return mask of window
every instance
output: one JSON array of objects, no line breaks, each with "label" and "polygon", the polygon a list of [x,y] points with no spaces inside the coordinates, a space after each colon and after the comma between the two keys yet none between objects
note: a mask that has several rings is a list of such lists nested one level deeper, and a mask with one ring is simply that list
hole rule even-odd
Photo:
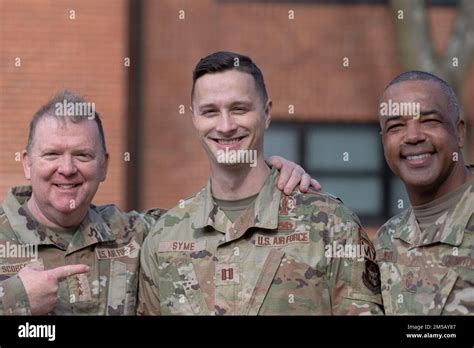
[{"label": "window", "polygon": [[301,164],[309,173],[321,183],[323,190],[337,196],[352,210],[359,216],[364,224],[380,224],[407,208],[408,202],[406,192],[402,183],[391,171],[386,164],[384,159],[378,124],[356,124],[298,123],[276,121],[272,123],[265,136],[265,156],[280,155]]}]

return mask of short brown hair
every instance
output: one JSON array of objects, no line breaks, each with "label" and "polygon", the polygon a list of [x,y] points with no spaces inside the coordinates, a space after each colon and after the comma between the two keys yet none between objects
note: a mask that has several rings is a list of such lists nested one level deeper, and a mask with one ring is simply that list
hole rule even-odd
[{"label": "short brown hair", "polygon": [[238,71],[247,73],[253,76],[256,85],[264,104],[268,101],[268,97],[262,72],[254,62],[247,56],[232,52],[220,51],[209,55],[199,61],[193,72],[193,80],[191,96],[191,100],[193,100],[196,80],[206,74],[212,73],[216,73],[234,69]]}]

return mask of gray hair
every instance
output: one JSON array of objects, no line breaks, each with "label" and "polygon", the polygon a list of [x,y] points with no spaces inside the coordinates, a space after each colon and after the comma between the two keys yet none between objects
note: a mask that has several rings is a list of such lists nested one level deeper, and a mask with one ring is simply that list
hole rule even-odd
[{"label": "gray hair", "polygon": [[[85,99],[80,95],[66,89],[60,91],[50,100],[35,113],[30,123],[28,140],[26,149],[29,154],[31,151],[36,129],[38,122],[45,117],[54,117],[63,122],[67,121],[65,117],[66,116],[68,120],[74,123],[79,123],[89,119],[87,117],[77,115],[58,115],[57,110],[57,104],[70,103],[76,104],[79,103],[86,103]],[[98,128],[101,146],[104,154],[107,152],[106,148],[104,132],[99,114],[94,109],[92,117]]]},{"label": "gray hair", "polygon": [[435,75],[427,72],[422,71],[412,70],[400,74],[390,81],[390,83],[386,86],[385,90],[394,85],[401,82],[408,81],[432,81],[438,84],[438,85],[442,90],[448,98],[451,109],[453,112],[455,117],[455,121],[457,121],[461,118],[460,112],[460,108],[458,99],[453,89],[447,82]]}]

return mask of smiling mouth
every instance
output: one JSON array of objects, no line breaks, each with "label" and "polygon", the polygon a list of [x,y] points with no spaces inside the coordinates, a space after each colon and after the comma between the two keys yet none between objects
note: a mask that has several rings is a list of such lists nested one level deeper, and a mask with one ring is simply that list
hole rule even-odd
[{"label": "smiling mouth", "polygon": [[211,139],[214,140],[216,142],[221,145],[231,145],[236,144],[241,141],[244,137],[237,137],[239,138],[225,139]]},{"label": "smiling mouth", "polygon": [[430,163],[431,159],[431,157],[435,155],[436,151],[429,151],[417,153],[410,153],[406,150],[405,154],[401,154],[400,156],[402,160],[403,160],[409,165],[413,167],[424,167]]},{"label": "smiling mouth", "polygon": [[52,184],[55,186],[61,189],[71,189],[79,186],[82,184]]},{"label": "smiling mouth", "polygon": [[430,153],[425,153],[416,155],[401,156],[405,159],[411,161],[423,160],[428,158],[431,157],[432,154]]}]

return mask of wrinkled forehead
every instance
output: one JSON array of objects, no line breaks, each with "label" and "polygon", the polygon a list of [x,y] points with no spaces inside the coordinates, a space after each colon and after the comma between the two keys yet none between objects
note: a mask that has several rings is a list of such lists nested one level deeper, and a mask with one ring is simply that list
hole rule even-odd
[{"label": "wrinkled forehead", "polygon": [[384,92],[382,96],[383,100],[391,99],[394,101],[405,102],[409,102],[432,103],[439,107],[448,107],[449,103],[449,99],[439,84],[433,81],[419,80],[413,81],[402,81],[388,87]]},{"label": "wrinkled forehead", "polygon": [[61,138],[63,142],[72,139],[77,139],[78,141],[91,142],[100,142],[100,136],[97,124],[93,119],[89,119],[86,117],[57,116],[49,114],[46,114],[37,122],[33,136],[33,144],[39,142],[49,142]]}]

